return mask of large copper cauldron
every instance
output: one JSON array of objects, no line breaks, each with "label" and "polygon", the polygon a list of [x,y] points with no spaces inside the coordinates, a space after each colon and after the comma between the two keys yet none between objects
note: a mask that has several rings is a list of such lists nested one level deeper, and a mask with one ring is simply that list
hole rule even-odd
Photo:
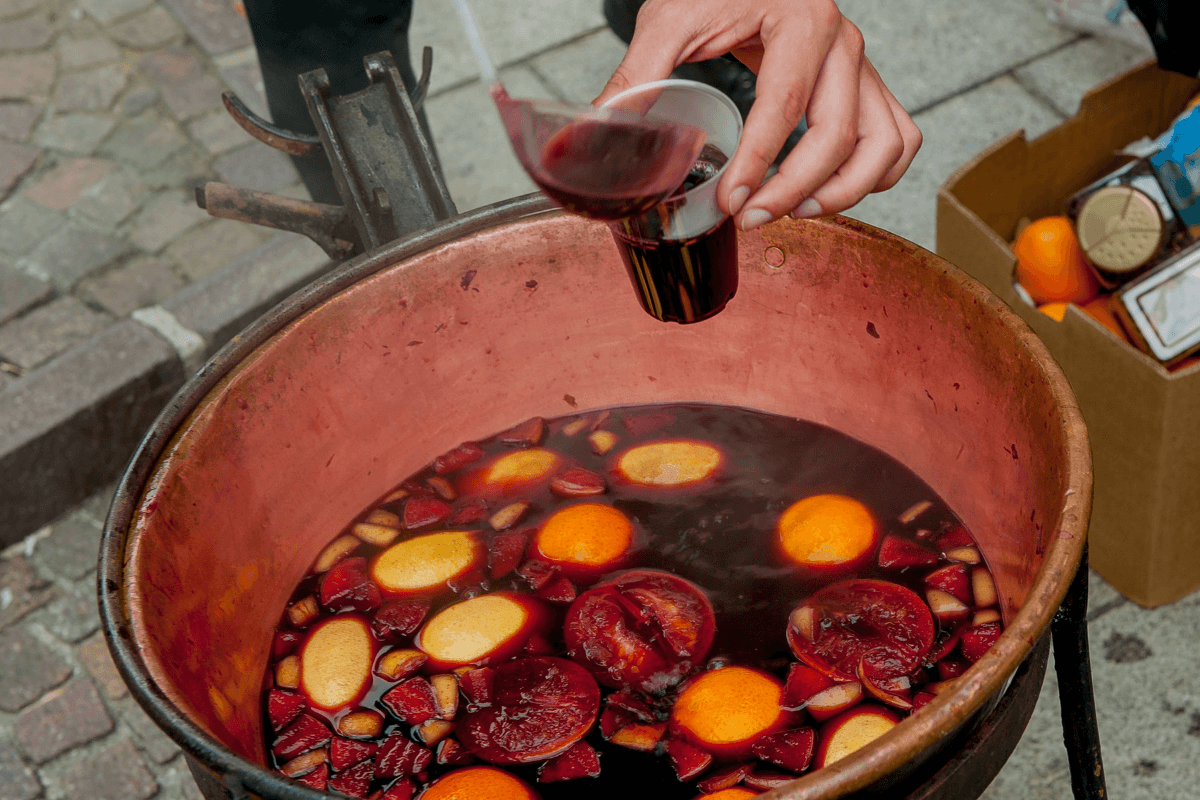
[{"label": "large copper cauldron", "polygon": [[850,220],[782,221],[740,237],[741,288],[724,313],[691,327],[659,323],[640,310],[606,227],[548,210],[543,200],[527,198],[470,214],[360,256],[276,309],[229,345],[168,407],[129,468],[109,518],[101,564],[102,614],[115,658],[135,696],[192,758],[219,776],[228,794],[315,800],[324,796],[264,770],[260,693],[273,628],[289,593],[325,542],[398,480],[464,439],[482,437],[533,415],[551,416],[606,405],[668,401],[721,402],[801,417],[839,429],[889,453],[930,483],[975,533],[996,575],[1008,628],[998,645],[968,673],[961,686],[870,746],[776,793],[790,799],[842,797],[912,763],[956,729],[1000,690],[1047,628],[1081,559],[1090,505],[1091,473],[1085,430],[1065,379],[1036,336],[986,289],[941,259],[896,237]]}]

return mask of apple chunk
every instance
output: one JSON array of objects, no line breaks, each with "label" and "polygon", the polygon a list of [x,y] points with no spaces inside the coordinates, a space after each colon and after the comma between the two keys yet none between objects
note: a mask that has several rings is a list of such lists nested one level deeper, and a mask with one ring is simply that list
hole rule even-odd
[{"label": "apple chunk", "polygon": [[366,621],[357,616],[341,615],[329,619],[316,626],[305,643],[300,654],[300,687],[315,707],[330,711],[339,710],[358,700],[369,686],[375,651],[374,641]]},{"label": "apple chunk", "polygon": [[447,589],[447,582],[485,565],[486,552],[477,533],[473,531],[445,531],[418,536],[398,543],[379,554],[371,566],[371,576],[383,592],[394,595],[435,594]]},{"label": "apple chunk", "polygon": [[824,723],[820,731],[819,743],[812,765],[814,769],[823,768],[851,754],[891,730],[900,721],[900,717],[888,708],[873,704],[863,704]]},{"label": "apple chunk", "polygon": [[416,637],[414,644],[430,657],[430,668],[445,669],[498,662],[519,651],[533,634],[541,631],[546,622],[546,612],[539,602],[526,596],[508,592],[494,592],[448,606],[430,618]]},{"label": "apple chunk", "polygon": [[647,443],[629,448],[616,457],[613,471],[618,479],[626,483],[646,487],[665,489],[691,487],[699,485],[714,477],[725,461],[722,451],[714,445],[702,441],[686,439],[672,439]]}]

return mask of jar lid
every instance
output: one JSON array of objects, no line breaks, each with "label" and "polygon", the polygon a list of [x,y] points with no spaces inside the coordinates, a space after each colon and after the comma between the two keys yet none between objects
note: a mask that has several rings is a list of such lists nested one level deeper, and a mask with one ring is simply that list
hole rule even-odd
[{"label": "jar lid", "polygon": [[1087,199],[1079,212],[1076,227],[1080,245],[1089,260],[1098,268],[1119,274],[1137,270],[1151,260],[1160,248],[1165,231],[1165,224],[1156,203],[1144,192],[1129,186],[1110,186],[1098,190]]}]

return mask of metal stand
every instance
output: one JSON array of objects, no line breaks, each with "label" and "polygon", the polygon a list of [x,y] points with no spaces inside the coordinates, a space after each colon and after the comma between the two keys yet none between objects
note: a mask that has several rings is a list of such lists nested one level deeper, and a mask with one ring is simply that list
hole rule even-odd
[{"label": "metal stand", "polygon": [[1091,675],[1086,617],[1088,593],[1088,575],[1087,550],[1085,546],[1080,566],[1054,619],[1052,629],[1056,671],[1058,680],[1064,740],[1068,757],[1075,800],[1103,800],[1107,798]]}]

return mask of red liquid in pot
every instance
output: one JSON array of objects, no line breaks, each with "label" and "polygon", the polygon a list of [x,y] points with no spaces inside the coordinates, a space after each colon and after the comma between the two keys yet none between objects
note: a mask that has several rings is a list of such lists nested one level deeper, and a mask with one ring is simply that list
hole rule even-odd
[{"label": "red liquid in pot", "polygon": [[[811,687],[796,695],[806,675],[819,687],[840,683],[863,691],[855,707],[892,718],[907,716],[943,681],[965,670],[999,634],[997,606],[972,539],[949,509],[915,474],[873,448],[823,426],[746,409],[708,405],[623,407],[529,424],[446,453],[365,514],[379,529],[400,528],[386,547],[359,543],[331,570],[304,578],[288,605],[314,597],[316,618],[298,626],[284,613],[266,681],[268,712],[287,717],[279,701],[305,706],[275,730],[266,714],[267,747],[276,770],[303,756],[316,763],[346,715],[371,709],[383,715],[380,735],[358,740],[390,752],[339,742],[339,769],[299,764],[292,777],[358,797],[410,782],[415,791],[461,766],[418,755],[417,775],[404,775],[403,752],[425,750],[412,722],[425,716],[426,688],[459,671],[461,686],[444,750],[465,749],[528,782],[542,798],[691,798],[716,786],[724,775],[756,790],[813,768],[841,716],[828,723],[806,705]],[[370,676],[359,697],[334,711],[316,708],[302,687],[272,692],[281,660],[303,653],[318,626],[339,618],[364,620],[377,669],[389,652],[426,649],[433,658],[400,681]],[[793,564],[780,549],[777,525],[798,500],[819,495],[853,498],[878,522],[877,538],[851,575]],[[747,681],[786,686],[777,722],[752,741],[710,746],[698,741],[675,702],[702,677],[724,667],[746,669]],[[525,614],[525,624],[482,660],[493,673],[497,698],[478,704],[469,665],[459,668],[438,612],[472,598],[501,607],[498,625]],[[442,531],[476,531],[444,550],[440,568],[455,574],[431,589],[396,588],[412,576],[387,568],[385,551]],[[622,455],[638,445],[665,441],[699,444],[665,471],[634,472]],[[599,753],[599,776],[541,783],[538,778],[588,771],[580,762],[553,759],[568,748]],[[606,659],[616,630],[632,632],[626,643],[641,655],[635,666]],[[573,535],[587,541],[577,561],[556,561]],[[964,608],[928,613],[931,588]],[[710,754],[713,763],[682,782],[676,772]],[[629,478],[655,473],[674,486],[645,485]],[[380,605],[392,607],[389,626],[380,622]],[[562,509],[588,505],[577,521]]]}]

